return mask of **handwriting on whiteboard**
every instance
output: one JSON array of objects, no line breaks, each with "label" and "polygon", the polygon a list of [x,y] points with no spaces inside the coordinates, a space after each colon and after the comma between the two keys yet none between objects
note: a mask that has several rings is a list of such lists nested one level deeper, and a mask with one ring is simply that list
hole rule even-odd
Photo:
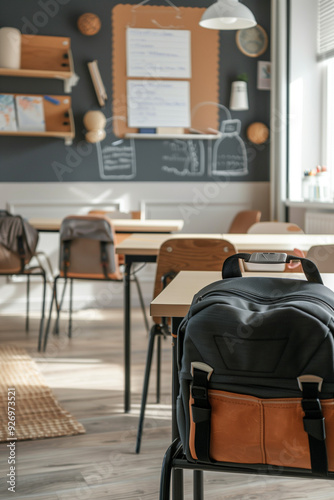
[{"label": "handwriting on whiteboard", "polygon": [[126,34],[127,60],[127,77],[174,78],[191,78],[191,32],[187,30],[144,29],[127,28]]},{"label": "handwriting on whiteboard", "polygon": [[147,80],[128,80],[127,85],[127,97],[128,123],[129,127],[189,127],[191,122],[190,113],[190,84],[186,81],[169,81],[157,80],[153,81]]}]

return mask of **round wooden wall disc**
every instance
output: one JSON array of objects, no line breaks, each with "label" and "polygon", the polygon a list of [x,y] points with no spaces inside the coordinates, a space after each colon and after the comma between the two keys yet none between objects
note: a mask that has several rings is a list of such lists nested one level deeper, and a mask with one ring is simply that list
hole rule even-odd
[{"label": "round wooden wall disc", "polygon": [[262,144],[267,141],[267,140],[269,136],[269,130],[267,126],[263,123],[259,122],[253,122],[247,129],[246,135],[247,135],[248,140],[255,144]]},{"label": "round wooden wall disc", "polygon": [[78,18],[77,25],[79,30],[83,35],[90,36],[94,35],[98,33],[101,27],[101,23],[100,19],[96,14],[90,13],[84,13]]}]

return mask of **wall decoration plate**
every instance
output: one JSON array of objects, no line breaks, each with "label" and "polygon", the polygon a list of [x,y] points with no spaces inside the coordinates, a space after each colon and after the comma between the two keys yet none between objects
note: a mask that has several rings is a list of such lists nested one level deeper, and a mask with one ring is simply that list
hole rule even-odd
[{"label": "wall decoration plate", "polygon": [[241,52],[247,56],[252,57],[257,57],[263,54],[266,50],[268,46],[268,37],[266,31],[259,24],[254,27],[248,29],[238,30],[236,34],[236,42],[238,47]]}]

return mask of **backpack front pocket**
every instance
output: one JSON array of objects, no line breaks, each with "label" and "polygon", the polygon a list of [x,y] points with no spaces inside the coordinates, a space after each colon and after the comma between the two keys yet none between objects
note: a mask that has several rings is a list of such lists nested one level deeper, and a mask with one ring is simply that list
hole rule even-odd
[{"label": "backpack front pocket", "polygon": [[[210,438],[210,457],[212,461],[252,464],[264,464],[285,467],[311,469],[308,434],[304,431],[303,420],[304,414],[301,403],[301,398],[260,399],[256,397],[217,390],[209,390],[208,394],[211,407]],[[325,421],[328,462],[329,470],[334,472],[334,399],[321,400],[322,411]],[[189,447],[192,458],[197,459],[195,441],[196,425],[193,421],[191,412],[192,398],[190,398],[190,424]]]}]

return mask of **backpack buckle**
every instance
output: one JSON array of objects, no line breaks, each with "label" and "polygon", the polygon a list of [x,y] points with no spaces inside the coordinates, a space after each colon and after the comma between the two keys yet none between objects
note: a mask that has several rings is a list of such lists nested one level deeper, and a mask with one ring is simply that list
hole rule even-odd
[{"label": "backpack buckle", "polygon": [[299,388],[303,393],[303,384],[306,383],[317,383],[318,385],[318,390],[319,394],[321,391],[323,380],[323,378],[318,376],[314,375],[305,374],[298,377],[297,378]]},{"label": "backpack buckle", "polygon": [[191,362],[191,374],[193,378],[194,376],[194,369],[202,371],[207,373],[207,380],[209,381],[212,374],[214,370],[212,367],[207,364],[203,362],[199,362],[195,361],[196,362]]}]

